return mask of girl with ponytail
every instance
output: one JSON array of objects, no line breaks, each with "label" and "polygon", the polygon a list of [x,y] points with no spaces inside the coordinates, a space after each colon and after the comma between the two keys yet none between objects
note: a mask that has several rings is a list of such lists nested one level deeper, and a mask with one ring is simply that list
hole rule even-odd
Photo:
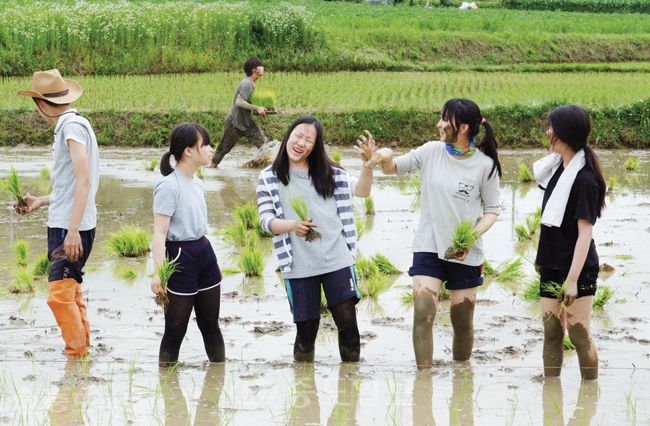
[{"label": "girl with ponytail", "polygon": [[540,274],[541,298],[545,334],[543,353],[544,371],[546,376],[560,376],[563,358],[563,340],[567,327],[569,336],[577,351],[582,378],[586,380],[598,379],[598,355],[590,331],[590,320],[593,297],[596,293],[599,268],[599,260],[592,234],[593,226],[605,207],[606,186],[596,154],[588,144],[588,137],[591,130],[590,117],[584,109],[574,105],[558,107],[549,114],[547,134],[552,154],[536,162],[534,166],[535,176],[541,188],[545,190],[542,205],[542,224],[535,266]]},{"label": "girl with ponytail", "polygon": [[[177,264],[176,271],[171,276],[165,288],[161,287],[160,277],[155,272],[151,285],[152,292],[165,294],[169,302],[165,310],[165,328],[160,347],[159,362],[160,366],[171,366],[178,362],[180,347],[186,332],[191,313],[194,308],[198,326],[201,332],[208,357],[211,362],[225,362],[224,341],[218,324],[221,292],[220,283],[222,278],[215,253],[206,237],[207,231],[207,217],[206,192],[201,181],[195,174],[198,168],[210,164],[213,149],[207,129],[197,124],[181,123],[172,130],[169,151],[163,155],[160,165],[160,170],[164,177],[154,186],[154,232],[152,248],[156,272],[167,258]],[[171,167],[170,158],[173,154],[176,161],[176,168]]]},{"label": "girl with ponytail", "polygon": [[[453,360],[469,360],[473,346],[473,317],[478,285],[482,285],[483,245],[480,238],[472,247],[456,253],[452,259],[445,259],[445,252],[451,245],[451,236],[461,220],[472,220],[479,237],[491,228],[500,213],[499,202],[499,179],[501,175],[501,166],[498,159],[497,144],[492,126],[483,117],[477,104],[467,99],[451,99],[444,105],[438,125],[440,141],[429,142],[405,155],[394,159],[393,152],[386,147],[373,154],[369,163],[374,164],[380,163],[383,174],[405,174],[420,169],[421,195],[421,208],[420,219],[413,245],[413,265],[408,272],[413,278],[414,313],[413,340],[416,361],[419,368],[428,368],[432,366],[433,346],[432,328],[437,310],[438,298],[443,281],[451,292],[451,320],[454,331],[453,348]],[[474,141],[482,126],[484,130],[483,140]]]}]

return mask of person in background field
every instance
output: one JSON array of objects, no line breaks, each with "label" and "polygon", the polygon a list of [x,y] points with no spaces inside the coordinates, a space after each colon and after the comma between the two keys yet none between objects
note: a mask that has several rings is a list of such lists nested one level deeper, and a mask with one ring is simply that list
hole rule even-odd
[{"label": "person in background field", "polygon": [[[320,321],[321,285],[338,331],[340,357],[345,362],[359,362],[360,342],[355,306],[360,299],[354,270],[357,238],[356,227],[352,210],[352,196],[365,197],[370,196],[373,174],[372,169],[363,166],[358,180],[326,156],[322,125],[315,117],[303,116],[293,122],[284,136],[279,153],[273,164],[260,173],[257,189],[258,207],[261,224],[265,231],[273,233],[273,240],[297,332],[294,347],[294,360],[313,363],[315,355],[315,343]],[[302,220],[292,208],[291,198],[298,195],[305,200],[310,221]],[[374,148],[374,140],[361,137],[356,148],[363,160],[367,161]],[[320,239],[312,240],[305,238],[316,225],[322,234]]]},{"label": "person in background field", "polygon": [[47,301],[61,330],[62,337],[66,343],[65,351],[69,360],[86,356],[90,344],[89,335],[90,329],[81,287],[84,266],[92,250],[95,234],[97,212],[95,198],[99,184],[100,167],[98,146],[95,134],[89,122],[69,106],[82,95],[82,89],[75,81],[63,79],[57,69],[47,71],[34,73],[31,90],[18,91],[19,95],[32,97],[42,117],[49,123],[55,125],[53,150],[54,166],[51,172],[52,194],[41,197],[25,196],[27,207],[14,206],[18,214],[26,214],[49,204],[48,231],[48,257],[51,263],[49,278],[49,296]]},{"label": "person in background field", "polygon": [[221,139],[214,153],[210,166],[215,169],[241,138],[245,137],[259,149],[268,140],[257,124],[251,119],[251,112],[255,111],[262,116],[266,115],[266,108],[253,105],[250,103],[255,91],[255,84],[258,79],[264,75],[265,71],[261,60],[257,58],[250,58],[245,62],[244,69],[247,76],[238,85],[230,112],[225,120],[225,124]]},{"label": "person in background field", "polygon": [[[165,288],[161,288],[161,280],[157,273],[152,277],[151,288],[154,294],[162,293],[167,295],[169,302],[165,312],[165,328],[159,351],[159,366],[164,367],[173,366],[178,360],[181,345],[186,333],[191,313],[194,308],[197,323],[202,335],[209,362],[225,362],[225,348],[219,322],[222,275],[214,251],[207,237],[207,216],[206,193],[202,181],[195,175],[198,168],[209,164],[213,149],[207,129],[197,124],[181,123],[172,130],[169,151],[163,155],[159,169],[164,177],[156,183],[153,196],[154,228],[152,251],[156,270],[167,259],[178,264],[177,271],[172,274]],[[173,155],[176,162],[176,168],[171,167],[169,158]]]},{"label": "person in background field", "polygon": [[[474,230],[481,236],[491,228],[500,213],[499,202],[499,178],[501,174],[501,167],[498,159],[497,144],[492,127],[483,117],[477,104],[467,99],[451,99],[445,103],[438,124],[441,142],[429,142],[401,157],[395,159],[391,150],[387,148],[380,149],[372,155],[371,164],[380,163],[383,173],[402,175],[420,169],[421,195],[421,209],[420,218],[413,245],[413,265],[408,272],[413,278],[414,314],[413,341],[417,367],[422,368],[431,368],[433,353],[433,339],[432,328],[437,310],[438,298],[443,281],[451,294],[450,316],[454,332],[452,352],[454,360],[465,361],[471,357],[473,346],[473,317],[478,286],[482,285],[483,247],[481,239],[448,261],[443,256],[450,245],[455,226],[462,220],[469,219],[476,222]],[[481,125],[485,130],[485,138],[475,145],[474,137],[478,135]]]},{"label": "person in background field", "polygon": [[[599,260],[592,234],[594,225],[605,207],[606,186],[596,154],[588,144],[588,139],[591,129],[590,117],[584,109],[574,105],[558,107],[549,114],[547,135],[550,141],[550,150],[554,153],[534,163],[535,177],[544,191],[540,237],[535,265],[540,274],[540,290],[545,332],[543,354],[545,376],[560,376],[563,359],[563,342],[566,328],[577,351],[582,378],[586,380],[598,379],[598,355],[590,330],[590,321],[593,298],[596,292],[599,269]],[[551,286],[560,289],[562,285],[566,289],[563,296],[559,297]],[[566,308],[560,306],[563,301]]]}]

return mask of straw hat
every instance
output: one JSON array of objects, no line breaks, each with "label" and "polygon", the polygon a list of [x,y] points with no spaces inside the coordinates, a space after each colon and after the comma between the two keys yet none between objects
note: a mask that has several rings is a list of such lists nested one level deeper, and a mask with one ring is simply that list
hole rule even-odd
[{"label": "straw hat", "polygon": [[63,79],[57,69],[33,73],[32,90],[19,90],[16,94],[45,100],[58,105],[71,103],[75,101],[81,96],[83,92],[80,86],[75,81]]}]

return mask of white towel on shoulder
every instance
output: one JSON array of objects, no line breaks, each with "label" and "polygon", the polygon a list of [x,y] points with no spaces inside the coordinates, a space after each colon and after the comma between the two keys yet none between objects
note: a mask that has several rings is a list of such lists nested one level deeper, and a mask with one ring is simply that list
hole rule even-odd
[{"label": "white towel on shoulder", "polygon": [[[560,177],[546,205],[542,216],[541,223],[546,226],[551,227],[560,227],[562,222],[572,187],[578,172],[585,166],[585,157],[584,150],[580,149],[574,156]],[[537,182],[545,189],[563,160],[562,156],[557,153],[553,153],[535,162],[533,166],[534,174]]]}]

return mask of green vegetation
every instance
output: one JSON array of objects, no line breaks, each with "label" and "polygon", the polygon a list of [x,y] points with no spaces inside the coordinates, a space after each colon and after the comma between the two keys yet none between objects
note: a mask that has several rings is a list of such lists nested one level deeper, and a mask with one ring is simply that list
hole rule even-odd
[{"label": "green vegetation", "polygon": [[415,194],[419,200],[421,194],[420,177],[419,173],[414,173],[416,174],[411,175],[409,180],[408,183],[408,187],[410,188],[411,192]]},{"label": "green vegetation", "polygon": [[227,275],[231,275],[240,273],[242,271],[238,268],[234,267],[225,267],[221,269],[222,274]]},{"label": "green vegetation", "polygon": [[366,221],[365,217],[361,217],[357,216],[356,218],[355,216],[355,222],[357,233],[357,240],[360,240],[367,230],[366,225]]},{"label": "green vegetation", "polygon": [[379,269],[375,262],[371,259],[367,259],[359,255],[356,260],[355,266],[356,272],[357,277],[361,280],[367,279],[372,276],[380,273]]},{"label": "green vegetation", "polygon": [[497,271],[493,268],[487,259],[484,259],[483,268],[483,276],[494,276],[498,275]]},{"label": "green vegetation", "polygon": [[519,258],[515,260],[507,260],[501,263],[495,270],[495,276],[497,282],[514,282],[519,281],[525,277],[525,275],[522,270],[522,258]]},{"label": "green vegetation", "polygon": [[650,13],[650,3],[646,0],[504,0],[503,4],[506,9],[538,10],[580,12],[605,13]]},{"label": "green vegetation", "polygon": [[12,246],[14,254],[15,259],[14,261],[16,265],[24,267],[27,266],[30,252],[29,251],[29,244],[26,240],[18,239]]},{"label": "green vegetation", "polygon": [[444,255],[445,259],[454,259],[459,253],[468,248],[471,248],[478,239],[478,231],[474,231],[474,220],[470,218],[466,219],[462,219],[459,224],[455,227],[453,235],[451,237],[451,246],[446,251]]},{"label": "green vegetation", "polygon": [[534,176],[530,171],[527,166],[523,163],[519,164],[519,169],[518,176],[520,181],[523,182],[531,182],[535,180]]},{"label": "green vegetation", "polygon": [[50,261],[47,254],[42,254],[44,255],[39,256],[34,266],[33,273],[35,275],[39,275],[41,276],[48,275],[50,271]]},{"label": "green vegetation", "polygon": [[12,272],[13,278],[11,285],[10,292],[15,293],[34,293],[36,290],[34,284],[34,275],[32,269],[23,266],[15,268]]},{"label": "green vegetation", "polygon": [[[300,219],[304,221],[312,221],[308,219],[308,212],[306,203],[303,198],[300,194],[295,194],[290,197],[290,203],[293,209]],[[304,239],[308,242],[312,242],[322,239],[322,234],[318,231],[311,227],[310,227]]]},{"label": "green vegetation", "polygon": [[266,90],[262,89],[263,90],[257,90],[251,100],[251,104],[258,106],[263,107],[270,111],[275,111],[276,107],[275,96],[275,92],[270,90]]},{"label": "green vegetation", "polygon": [[44,167],[40,170],[40,174],[41,178],[46,179],[46,180],[50,179],[51,175],[49,168],[45,167]]},{"label": "green vegetation", "polygon": [[228,224],[223,230],[215,232],[217,235],[221,235],[229,245],[239,247],[245,246],[249,240],[249,230],[252,230],[254,235],[260,238],[271,238],[272,234],[264,230],[259,220],[257,205],[253,199],[243,204],[239,204],[235,203],[235,207],[231,213],[236,222]]},{"label": "green vegetation", "polygon": [[[156,272],[159,277],[161,282],[160,286],[161,290],[165,290],[169,281],[169,280],[174,273],[179,272],[180,274],[180,266],[176,263],[171,261],[170,256],[166,256],[162,264],[158,265],[156,268]],[[154,298],[155,302],[160,306],[166,311],[169,301],[167,295],[159,292]]]},{"label": "green vegetation", "polygon": [[257,238],[251,238],[245,248],[241,252],[237,265],[242,272],[247,276],[257,277],[261,277],[263,273],[265,265],[263,254],[257,246]]},{"label": "green vegetation", "polygon": [[334,150],[331,156],[332,160],[338,164],[340,164],[342,157],[340,151],[336,150]]},{"label": "green vegetation", "polygon": [[537,274],[531,281],[524,285],[522,291],[522,295],[525,300],[536,301],[541,299],[540,288],[540,278]]},{"label": "green vegetation", "polygon": [[372,258],[372,262],[376,265],[378,270],[380,274],[387,275],[398,275],[402,273],[391,263],[389,259],[380,253],[376,253]]},{"label": "green vegetation", "polygon": [[138,277],[138,273],[135,269],[131,267],[127,267],[120,270],[116,273],[118,277],[128,280],[132,280]]},{"label": "green vegetation", "polygon": [[241,247],[247,244],[248,238],[248,232],[245,224],[238,220],[234,223],[229,224],[222,230],[217,232],[218,235],[222,236],[226,243],[232,246]]},{"label": "green vegetation", "polygon": [[150,251],[149,244],[149,239],[147,233],[143,230],[135,226],[131,225],[122,227],[121,232],[117,233],[111,235],[106,246],[108,252],[114,255],[124,257],[140,257],[145,255]]},{"label": "green vegetation", "polygon": [[371,299],[377,299],[380,293],[384,291],[388,283],[387,279],[384,275],[378,274],[374,274],[360,282],[358,286],[358,290],[362,297],[368,297]]},{"label": "green vegetation", "polygon": [[527,240],[531,240],[540,228],[541,226],[541,209],[538,209],[536,213],[529,215],[526,219],[525,224],[519,224],[515,226],[515,232],[519,241]]},{"label": "green vegetation", "polygon": [[273,234],[264,230],[258,218],[254,224],[254,230],[258,237],[263,238],[272,238]]},{"label": "green vegetation", "polygon": [[400,296],[400,300],[404,303],[408,304],[413,303],[413,292],[411,291],[405,291],[407,292],[402,292]]},{"label": "green vegetation", "polygon": [[205,167],[201,166],[203,167],[199,167],[196,172],[197,177],[202,180],[203,178],[204,180],[205,168]]},{"label": "green vegetation", "polygon": [[450,300],[451,296],[450,289],[449,291],[446,287],[446,282],[445,280],[442,284],[440,292],[438,296],[438,301]]},{"label": "green vegetation", "polygon": [[158,159],[148,159],[150,160],[146,160],[142,161],[142,163],[145,168],[145,170],[150,171],[154,171],[156,167],[160,162],[160,160]]},{"label": "green vegetation", "polygon": [[0,181],[0,189],[7,194],[13,196],[16,204],[20,207],[27,207],[27,204],[24,198],[26,195],[24,191],[19,177],[16,171],[12,165],[10,174],[5,176],[6,181]]},{"label": "green vegetation", "polygon": [[569,337],[570,336],[564,335],[563,342],[564,351],[565,350],[574,350],[575,348]]},{"label": "green vegetation", "polygon": [[235,203],[235,207],[231,215],[239,222],[245,225],[247,230],[254,229],[256,222],[259,222],[258,217],[258,211],[257,206],[252,198],[246,203],[242,205]]},{"label": "green vegetation", "polygon": [[631,157],[626,160],[625,165],[625,169],[631,171],[635,171],[638,167],[640,159],[640,158]]},{"label": "green vegetation", "polygon": [[614,290],[610,288],[611,287],[604,285],[599,286],[596,294],[593,300],[593,304],[592,305],[593,309],[604,309],[605,305],[610,301],[614,294]]},{"label": "green vegetation", "polygon": [[614,174],[609,178],[607,186],[607,192],[609,193],[613,193],[618,185],[618,179],[617,175]]},{"label": "green vegetation", "polygon": [[364,212],[365,215],[375,215],[375,208],[374,201],[372,197],[373,196],[369,196],[365,198],[364,198],[363,202]]}]

